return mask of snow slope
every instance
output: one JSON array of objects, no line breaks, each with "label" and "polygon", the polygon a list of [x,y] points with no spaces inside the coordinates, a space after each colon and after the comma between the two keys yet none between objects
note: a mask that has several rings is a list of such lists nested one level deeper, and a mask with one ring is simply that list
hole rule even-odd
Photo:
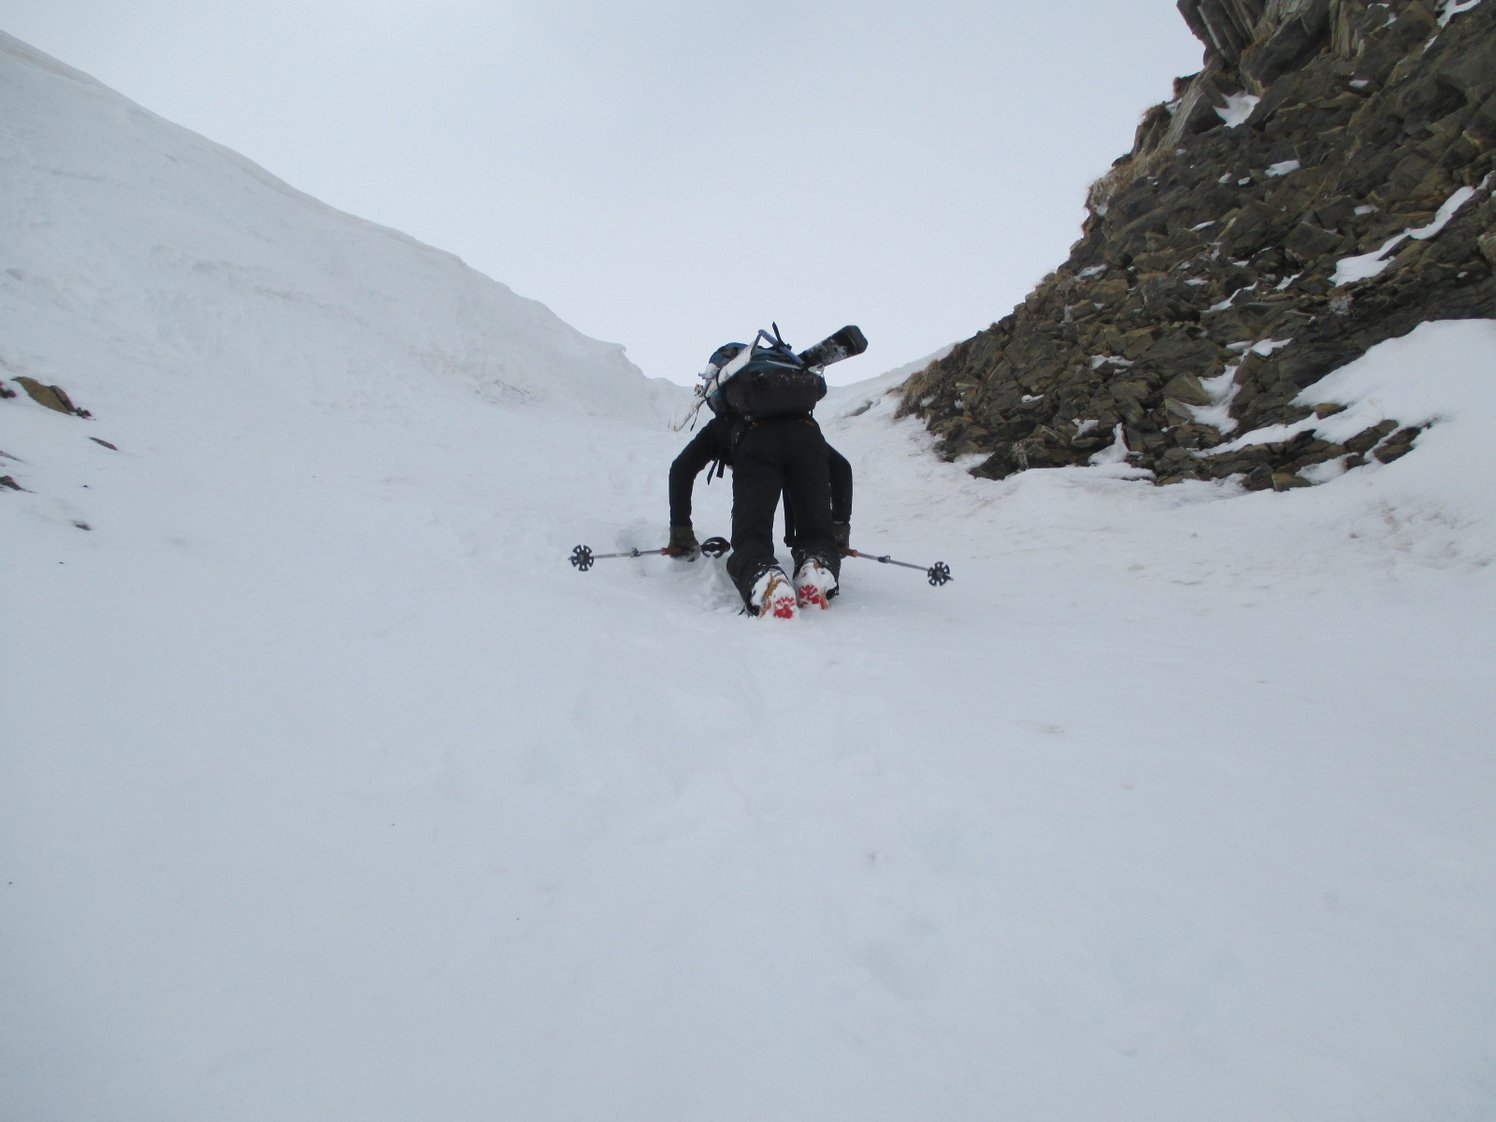
[{"label": "snow slope", "polygon": [[[1496,324],[1431,324],[1374,352],[1308,394],[1435,422],[1411,455],[1287,495],[1242,494],[1230,486],[1147,487],[1117,466],[979,481],[931,456],[922,430],[893,418],[888,378],[832,392],[819,414],[857,472],[854,545],[919,563],[947,560],[957,579],[935,590],[916,572],[849,558],[834,610],[785,625],[741,620],[718,561],[612,560],[579,574],[568,552],[660,544],[681,389],[647,381],[622,358],[445,255],[322,206],[6,38],[0,41],[0,378],[60,383],[92,420],[0,400],[0,468],[28,490],[0,493],[0,612],[0,1117],[51,1120],[907,1120],[1478,1120],[1496,1112],[1496,786],[1490,629],[1496,617],[1496,502],[1490,493]],[[697,483],[698,530],[725,533],[729,487]]]},{"label": "snow slope", "polygon": [[[345,397],[348,382],[373,384],[411,367],[445,376],[492,400],[564,404],[595,413],[649,418],[666,382],[644,392],[621,347],[586,339],[539,305],[466,268],[455,257],[324,206],[227,150],[163,120],[7,36],[0,36],[6,115],[3,121],[7,315],[22,318],[0,344],[13,373],[44,366],[60,378],[93,361],[101,345],[169,376],[200,378],[209,363],[227,372],[254,371],[257,381],[246,392],[283,392],[294,384],[303,398]],[[53,322],[77,338],[63,353],[28,351],[30,337]]]}]

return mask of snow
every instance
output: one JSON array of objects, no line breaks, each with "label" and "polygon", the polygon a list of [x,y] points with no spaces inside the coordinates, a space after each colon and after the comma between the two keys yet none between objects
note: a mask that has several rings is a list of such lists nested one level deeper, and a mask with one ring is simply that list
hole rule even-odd
[{"label": "snow", "polygon": [[1228,128],[1235,128],[1246,123],[1261,100],[1259,96],[1241,92],[1228,96],[1226,105],[1215,107],[1217,113]]},{"label": "snow", "polygon": [[1211,400],[1207,406],[1183,405],[1195,423],[1211,426],[1226,435],[1239,427],[1239,423],[1231,414],[1232,406],[1241,389],[1235,379],[1241,363],[1227,365],[1220,375],[1200,379],[1201,386]]},{"label": "snow", "polygon": [[1258,281],[1251,284],[1233,289],[1229,295],[1207,309],[1208,313],[1220,312],[1229,309],[1240,295],[1245,292],[1253,292],[1258,286]]},{"label": "snow", "polygon": [[1446,27],[1456,15],[1469,11],[1478,5],[1482,0],[1441,0],[1439,15],[1439,23],[1441,28]]},{"label": "snow", "polygon": [[[1233,406],[1242,388],[1235,380],[1241,366],[1239,362],[1227,365],[1219,375],[1200,379],[1201,386],[1210,399],[1208,405],[1200,406],[1181,403],[1193,422],[1213,427],[1223,434],[1229,434],[1239,428],[1239,423],[1232,415]],[[1255,342],[1244,341],[1228,344],[1228,349],[1244,354],[1253,353],[1266,357],[1289,345],[1291,340],[1268,339]]]},{"label": "snow", "polygon": [[1394,260],[1394,252],[1406,239],[1427,240],[1438,235],[1464,205],[1490,187],[1490,176],[1478,188],[1464,187],[1457,189],[1440,207],[1432,221],[1425,226],[1408,229],[1389,239],[1373,253],[1341,259],[1331,279],[1333,285],[1339,286],[1373,278],[1381,274]]},{"label": "snow", "polygon": [[[1342,442],[1391,417],[1408,426],[1433,426],[1419,437],[1417,465],[1399,474],[1434,472],[1424,480],[1430,485],[1442,479],[1441,488],[1470,487],[1465,503],[1479,505],[1478,493],[1496,466],[1496,459],[1484,445],[1449,444],[1449,421],[1457,421],[1473,430],[1496,424],[1496,388],[1489,383],[1490,359],[1496,348],[1496,330],[1490,320],[1423,324],[1406,337],[1381,344],[1368,355],[1337,370],[1300,392],[1295,403],[1309,407],[1322,403],[1338,403],[1348,408],[1324,418],[1310,416],[1296,423],[1257,429],[1209,451],[1217,455],[1251,445],[1283,441],[1309,429],[1331,442]],[[1496,528],[1478,519],[1468,520],[1470,533],[1485,543],[1478,552],[1496,552]],[[1252,348],[1262,354],[1287,344],[1283,341],[1270,341]]]},{"label": "snow", "polygon": [[[0,577],[7,587],[0,701],[0,1116],[27,1120],[684,1119],[1424,1120],[1489,1117],[1496,1108],[1496,758],[1490,627],[1496,615],[1496,503],[1489,486],[1496,323],[1427,324],[1312,388],[1352,407],[1320,430],[1381,414],[1432,423],[1410,455],[1286,495],[1132,481],[1122,432],[1100,466],[982,481],[941,460],[888,393],[908,370],[832,391],[817,415],[858,473],[853,545],[920,564],[947,561],[956,579],[932,589],[918,572],[848,558],[833,610],[786,624],[742,620],[719,562],[643,557],[569,567],[571,547],[655,547],[665,537],[665,470],[684,439],[666,424],[692,400],[448,255],[324,207],[227,152],[0,38],[0,377],[61,384],[93,420],[0,400],[0,469],[28,490],[0,493]],[[697,482],[698,531],[726,532],[730,488]]]},{"label": "snow", "polygon": [[1250,352],[1265,357],[1270,356],[1274,353],[1291,345],[1292,339],[1267,339],[1256,342],[1249,348]]}]

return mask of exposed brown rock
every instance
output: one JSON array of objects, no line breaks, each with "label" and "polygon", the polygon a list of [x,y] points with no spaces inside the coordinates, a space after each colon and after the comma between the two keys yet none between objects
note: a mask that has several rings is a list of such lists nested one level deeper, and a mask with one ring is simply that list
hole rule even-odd
[{"label": "exposed brown rock", "polygon": [[[1214,422],[1228,403],[1230,437],[1335,410],[1337,402],[1294,405],[1296,395],[1337,367],[1428,320],[1496,316],[1496,5],[1483,4],[1458,13],[1441,28],[1436,0],[1389,5],[1359,0],[1180,0],[1179,9],[1206,47],[1205,69],[1176,83],[1175,100],[1146,112],[1131,150],[1089,192],[1087,220],[1069,258],[1012,313],[906,382],[902,408],[928,423],[945,455],[983,454],[975,474],[999,477],[1027,468],[1085,463],[1123,426],[1130,459],[1163,482],[1234,475],[1256,489],[1297,487],[1300,469],[1332,459],[1389,461],[1415,447],[1417,431],[1394,420],[1341,446],[1307,433],[1296,444],[1266,443],[1217,456],[1203,454],[1229,438]],[[1369,278],[1344,273],[1341,261],[1381,252],[1386,267]],[[1447,225],[1433,232],[1436,215],[1463,198]]]},{"label": "exposed brown rock", "polygon": [[25,376],[18,376],[15,380],[34,401],[50,409],[67,414],[86,418],[90,416],[89,412],[74,405],[66,392],[60,386],[43,384],[32,378]]}]

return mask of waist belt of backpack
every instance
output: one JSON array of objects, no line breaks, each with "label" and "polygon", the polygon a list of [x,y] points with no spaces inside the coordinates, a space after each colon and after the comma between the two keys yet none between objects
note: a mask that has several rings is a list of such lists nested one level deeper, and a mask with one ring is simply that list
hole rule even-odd
[{"label": "waist belt of backpack", "polygon": [[785,421],[794,421],[815,424],[812,412],[789,412],[758,419],[748,418],[745,428],[753,428],[761,425]]}]

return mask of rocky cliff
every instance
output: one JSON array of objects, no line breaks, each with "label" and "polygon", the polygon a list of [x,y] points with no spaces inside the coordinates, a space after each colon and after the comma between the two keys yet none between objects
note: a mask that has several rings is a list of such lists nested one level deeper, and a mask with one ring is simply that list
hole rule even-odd
[{"label": "rocky cliff", "polygon": [[983,454],[975,474],[999,478],[1024,468],[1081,464],[1106,450],[1152,472],[1157,482],[1237,476],[1253,490],[1304,485],[1303,469],[1337,458],[1349,466],[1403,454],[1416,444],[1417,431],[1391,418],[1339,444],[1307,431],[1289,441],[1241,444],[1240,437],[1265,426],[1338,410],[1336,402],[1294,403],[1303,389],[1372,346],[1429,320],[1496,316],[1496,4],[1474,0],[1179,0],[1180,11],[1206,47],[1203,71],[1175,82],[1174,99],[1144,114],[1131,151],[1090,189],[1087,221],[1069,256],[1017,309],[905,383],[902,409],[928,423],[946,456]]}]

